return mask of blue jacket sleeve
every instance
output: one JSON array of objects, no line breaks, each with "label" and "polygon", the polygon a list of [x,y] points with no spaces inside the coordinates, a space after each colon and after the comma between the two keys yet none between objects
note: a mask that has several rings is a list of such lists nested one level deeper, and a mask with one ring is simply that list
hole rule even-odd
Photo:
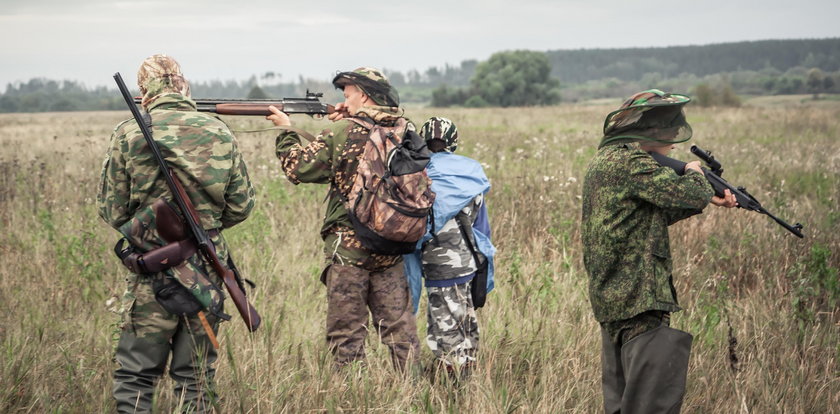
[{"label": "blue jacket sleeve", "polygon": [[414,252],[404,255],[404,268],[410,291],[412,298],[413,310],[416,315],[418,310],[420,297],[422,290],[423,283],[422,279],[421,250],[415,250]]},{"label": "blue jacket sleeve", "polygon": [[486,205],[486,203],[482,203],[478,214],[473,224],[473,229],[476,242],[479,251],[487,258],[488,262],[487,293],[492,291],[495,285],[494,280],[494,258],[496,250],[491,241],[491,233]]}]

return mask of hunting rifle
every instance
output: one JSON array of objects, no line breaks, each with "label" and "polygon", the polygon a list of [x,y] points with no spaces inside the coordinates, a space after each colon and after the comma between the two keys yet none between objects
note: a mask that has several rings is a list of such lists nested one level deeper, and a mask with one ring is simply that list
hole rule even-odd
[{"label": "hunting rifle", "polygon": [[[272,105],[287,114],[327,115],[335,111],[334,106],[320,101],[324,93],[315,93],[307,90],[305,98],[257,99],[194,99],[199,112],[211,112],[223,115],[248,115],[267,116],[273,113],[267,108]],[[133,102],[140,105],[142,98],[135,97]]]},{"label": "hunting rifle", "polygon": [[116,73],[114,78],[148,145],[151,149],[175,202],[182,213],[190,233],[194,239],[199,250],[206,261],[223,281],[233,302],[246,324],[249,331],[253,332],[258,328],[261,322],[261,317],[255,309],[248,301],[243,289],[234,272],[222,264],[215,251],[215,247],[206,231],[201,227],[198,215],[183,187],[177,178],[167,166],[158,146],[152,136],[149,123],[145,121],[129,92],[120,74]]},{"label": "hunting rifle", "polygon": [[[728,189],[736,197],[737,203],[737,207],[753,211],[758,213],[767,215],[787,230],[800,238],[804,238],[802,231],[803,227],[799,222],[792,226],[764,209],[758,201],[743,187],[735,187],[722,178],[723,168],[720,162],[714,158],[710,151],[704,150],[692,144],[691,152],[704,161],[708,168],[702,168],[706,178],[711,184],[717,197],[724,197],[724,190]],[[651,151],[651,155],[660,165],[672,168],[679,175],[683,175],[686,163]]]}]

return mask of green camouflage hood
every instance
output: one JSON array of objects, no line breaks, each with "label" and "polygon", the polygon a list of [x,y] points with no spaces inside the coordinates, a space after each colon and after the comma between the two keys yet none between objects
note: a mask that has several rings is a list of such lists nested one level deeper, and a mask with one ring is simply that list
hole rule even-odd
[{"label": "green camouflage hood", "polygon": [[619,109],[612,112],[605,118],[603,130],[604,136],[599,147],[613,143],[647,141],[667,144],[684,142],[690,139],[692,135],[692,130],[685,117],[683,110],[684,105],[691,101],[687,95],[667,93],[657,89],[650,89],[633,95],[624,102]]},{"label": "green camouflage hood", "polygon": [[361,67],[349,72],[341,72],[336,75],[332,81],[333,85],[339,89],[343,89],[346,85],[351,84],[357,86],[377,104],[381,106],[398,107],[400,102],[399,96],[397,91],[390,83],[383,73],[377,69],[366,67]]},{"label": "green camouflage hood", "polygon": [[428,146],[429,141],[436,139],[444,141],[446,145],[444,148],[447,152],[453,153],[457,149],[458,139],[458,131],[456,126],[450,119],[439,117],[432,117],[424,123],[420,129],[420,134],[425,140]]},{"label": "green camouflage hood", "polygon": [[352,116],[372,119],[377,124],[390,124],[396,121],[397,118],[403,117],[404,113],[403,109],[398,107],[382,106],[363,106]]},{"label": "green camouflage hood", "polygon": [[149,103],[161,95],[175,93],[180,94],[187,98],[191,97],[189,84],[182,74],[179,63],[174,59],[164,54],[158,54],[149,57],[142,63],[138,71],[137,78],[137,83],[140,89],[142,96],[142,106],[147,110]]}]

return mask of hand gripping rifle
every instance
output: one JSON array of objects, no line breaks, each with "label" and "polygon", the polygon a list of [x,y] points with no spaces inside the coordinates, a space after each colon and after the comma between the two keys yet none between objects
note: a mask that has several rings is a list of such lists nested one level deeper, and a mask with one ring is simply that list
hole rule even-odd
[{"label": "hand gripping rifle", "polygon": [[[322,103],[319,98],[323,97],[323,93],[314,93],[307,90],[305,98],[261,99],[194,99],[199,112],[211,112],[222,115],[254,115],[265,116],[273,114],[268,108],[271,104],[287,114],[327,115],[335,111],[334,106],[330,104]],[[142,98],[135,97],[133,102],[140,105]]]},{"label": "hand gripping rifle", "polygon": [[[714,158],[711,153],[692,144],[691,152],[703,160],[709,168],[702,168],[706,178],[711,184],[717,197],[724,197],[724,190],[728,189],[736,198],[738,207],[764,214],[771,218],[784,228],[800,238],[804,238],[802,231],[803,227],[799,222],[792,226],[764,209],[758,201],[742,186],[736,187],[732,185],[722,178],[723,170],[721,163]],[[685,170],[686,163],[654,152],[649,153],[660,165],[672,168],[679,175],[683,175]]]},{"label": "hand gripping rifle", "polygon": [[114,78],[146,141],[153,153],[175,202],[182,213],[191,234],[199,250],[206,261],[223,281],[228,292],[238,311],[244,320],[249,331],[253,332],[258,328],[261,322],[261,317],[248,300],[233,271],[222,264],[217,255],[213,244],[208,234],[200,225],[200,221],[197,213],[189,198],[180,182],[168,167],[157,144],[152,137],[150,126],[143,118],[138,108],[135,104],[120,74],[116,73]]}]

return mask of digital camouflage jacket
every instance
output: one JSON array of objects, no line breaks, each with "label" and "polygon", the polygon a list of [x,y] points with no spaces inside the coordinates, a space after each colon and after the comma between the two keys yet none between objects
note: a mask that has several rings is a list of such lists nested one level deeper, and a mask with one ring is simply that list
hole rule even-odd
[{"label": "digital camouflage jacket", "polygon": [[[356,237],[346,210],[337,191],[347,197],[354,181],[359,162],[369,135],[369,130],[349,120],[346,127],[336,133],[326,130],[317,136],[316,140],[304,146],[298,133],[292,129],[283,132],[276,139],[276,154],[281,162],[281,167],[292,184],[307,183],[329,184],[330,188],[327,197],[327,205],[321,235],[325,242],[325,252],[329,261],[334,263],[359,267],[374,271],[381,270],[392,266],[401,260],[401,256],[374,254],[363,247]],[[401,110],[395,111],[389,107],[362,107],[357,115],[372,119],[376,124],[391,125],[402,114]]]},{"label": "digital camouflage jacket", "polygon": [[[228,228],[246,219],[254,206],[255,193],[233,135],[222,121],[210,115],[197,112],[193,101],[179,94],[161,95],[149,104],[153,136],[160,148],[161,154],[183,184],[190,199],[198,212],[202,226],[205,230]],[[100,216],[123,235],[134,246],[143,252],[162,246],[166,243],[157,233],[151,205],[157,199],[163,197],[171,201],[171,195],[152,153],[133,118],[118,125],[113,132],[102,171],[100,190],[97,198]],[[206,297],[211,292],[207,286],[201,286],[201,275],[208,276],[208,271],[196,254],[185,267],[172,268],[180,282],[190,289],[205,306],[222,302],[219,293],[213,290],[213,298]],[[221,261],[227,259],[227,248],[219,233],[212,238]]]},{"label": "digital camouflage jacket", "polygon": [[581,236],[584,250],[584,263],[590,278],[589,285],[590,300],[595,317],[600,323],[627,319],[648,310],[677,311],[681,309],[678,304],[671,274],[672,266],[669,242],[668,225],[701,212],[710,201],[713,191],[710,184],[700,173],[690,170],[680,177],[670,168],[661,166],[648,154],[640,149],[638,143],[606,145],[599,150],[589,166],[583,183]]}]

